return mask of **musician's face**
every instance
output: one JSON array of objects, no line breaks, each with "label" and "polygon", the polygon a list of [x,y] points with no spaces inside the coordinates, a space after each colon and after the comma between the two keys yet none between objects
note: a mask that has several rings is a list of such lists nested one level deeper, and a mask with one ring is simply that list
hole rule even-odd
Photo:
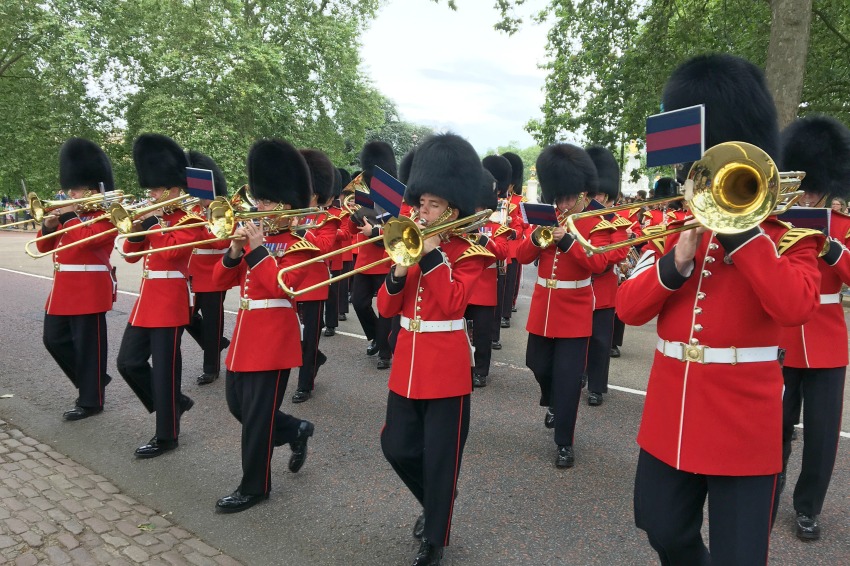
[{"label": "musician's face", "polygon": [[[256,203],[258,211],[262,212],[275,210],[277,206],[278,207],[280,203],[271,200],[263,199],[257,199]],[[291,209],[291,205],[285,204],[282,208],[286,210]]]},{"label": "musician's face", "polygon": [[555,204],[560,213],[571,209],[575,207],[578,200],[578,195],[571,195],[556,199]]},{"label": "musician's face", "polygon": [[797,205],[804,207],[813,207],[817,206],[819,202],[823,199],[823,195],[819,193],[806,191],[800,198]]},{"label": "musician's face", "polygon": [[149,189],[148,193],[151,200],[159,200],[168,189],[164,187],[158,187]]},{"label": "musician's face", "polygon": [[88,189],[84,188],[74,188],[68,190],[67,196],[71,199],[79,199],[85,197],[85,193],[89,191]]},{"label": "musician's face", "polygon": [[[448,201],[440,197],[427,193],[420,196],[419,211],[419,217],[426,226],[438,219],[446,211],[449,206]],[[457,212],[456,210],[451,217],[456,218]]]}]

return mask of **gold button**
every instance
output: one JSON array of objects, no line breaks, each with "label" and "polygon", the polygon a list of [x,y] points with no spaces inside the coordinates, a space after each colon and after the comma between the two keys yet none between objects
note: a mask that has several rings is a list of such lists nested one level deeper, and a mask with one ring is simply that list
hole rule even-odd
[{"label": "gold button", "polygon": [[711,256],[709,256],[705,258],[707,263],[713,263],[715,260],[715,258]]},{"label": "gold button", "polygon": [[423,287],[419,287],[419,292],[424,292],[425,289]]},{"label": "gold button", "polygon": [[694,309],[694,313],[697,315],[701,314],[702,312],[702,308],[698,307],[697,307]]},{"label": "gold button", "polygon": [[697,299],[700,300],[701,300],[705,299],[706,295],[704,292],[698,292],[697,295]]},{"label": "gold button", "polygon": [[702,277],[708,278],[711,274],[711,272],[707,270],[703,270],[702,273]]},{"label": "gold button", "polygon": [[421,306],[417,306],[416,309],[418,311],[420,311],[421,310]]},{"label": "gold button", "polygon": [[694,328],[694,331],[699,332],[703,330],[703,326],[700,324],[695,324],[693,328]]},{"label": "gold button", "polygon": [[719,245],[715,243],[711,243],[712,244],[709,244],[708,248],[713,251],[719,249]]},{"label": "gold button", "polygon": [[418,302],[420,302],[424,299],[420,296],[418,296],[417,299]]}]

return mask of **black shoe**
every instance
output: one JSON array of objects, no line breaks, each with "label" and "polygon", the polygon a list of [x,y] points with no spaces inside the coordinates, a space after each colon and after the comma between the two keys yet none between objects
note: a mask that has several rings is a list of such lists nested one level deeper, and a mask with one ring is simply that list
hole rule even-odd
[{"label": "black shoe", "polygon": [[570,468],[574,466],[574,455],[572,446],[559,446],[558,450],[558,454],[555,463],[556,467],[561,468]]},{"label": "black shoe", "polygon": [[379,349],[376,340],[372,340],[367,348],[366,353],[367,356],[372,356],[378,353]]},{"label": "black shoe", "polygon": [[243,511],[251,507],[264,500],[268,500],[268,494],[260,495],[242,495],[238,489],[232,493],[218,500],[216,504],[216,511],[223,513],[234,513]]},{"label": "black shoe", "polygon": [[181,395],[178,408],[179,416],[188,411],[194,406],[194,401],[186,395],[180,394]]},{"label": "black shoe", "polygon": [[508,318],[504,318],[504,316],[501,320],[500,327],[503,328],[510,328],[510,319]]},{"label": "black shoe", "polygon": [[555,424],[555,415],[552,407],[548,407],[544,419],[544,424],[545,428],[550,429],[554,428]]},{"label": "black shoe", "polygon": [[613,346],[610,351],[610,357],[613,358],[619,358],[621,354],[618,346]]},{"label": "black shoe", "polygon": [[517,312],[517,308],[516,306],[512,306],[511,311],[512,313],[516,313]]},{"label": "black shoe", "polygon": [[502,348],[500,341],[492,341],[491,344],[491,349],[494,350],[501,350]]},{"label": "black shoe", "polygon": [[293,394],[292,398],[292,402],[298,404],[296,403],[301,403],[307,401],[311,396],[311,391],[307,390],[298,389],[295,394]]},{"label": "black shoe", "polygon": [[443,547],[437,546],[433,544],[425,538],[422,538],[419,550],[411,566],[439,566],[443,555]]},{"label": "black shoe", "polygon": [[422,539],[424,532],[425,520],[424,512],[419,515],[414,525],[412,534],[415,539]]},{"label": "black shoe", "polygon": [[161,440],[155,437],[153,437],[148,444],[141,446],[135,450],[135,456],[140,459],[153,458],[161,455],[178,447],[178,439],[168,440]]},{"label": "black shoe", "polygon": [[198,376],[196,381],[198,385],[204,385],[213,383],[219,377],[219,373],[203,373],[202,375]]},{"label": "black shoe", "polygon": [[74,408],[63,413],[63,418],[68,421],[75,421],[84,419],[98,414],[102,412],[104,408],[92,408],[82,407],[77,405]]},{"label": "black shoe", "polygon": [[487,376],[477,374],[473,374],[472,382],[474,387],[478,388],[487,386]]},{"label": "black shoe", "polygon": [[796,518],[796,535],[800,540],[807,541],[819,540],[821,531],[817,515],[811,516],[798,512]]},{"label": "black shoe", "polygon": [[338,315],[338,320],[341,321],[346,321],[347,319],[347,315],[344,313],[342,313]]},{"label": "black shoe", "polygon": [[391,359],[387,359],[381,358],[380,360],[379,358],[377,365],[377,369],[381,370],[382,369],[389,369],[391,366]]},{"label": "black shoe", "polygon": [[588,399],[588,406],[600,406],[603,402],[603,396],[601,393],[589,392]]},{"label": "black shoe", "polygon": [[231,343],[229,339],[225,337],[222,337],[222,339],[220,343],[220,351],[223,351],[229,347],[230,343]]},{"label": "black shoe", "polygon": [[326,327],[324,334],[325,337],[330,337],[335,336],[335,327]]},{"label": "black shoe", "polygon": [[297,473],[302,467],[306,460],[307,454],[307,445],[308,439],[314,434],[314,425],[308,421],[302,421],[299,426],[297,439],[290,443],[292,454],[288,466],[289,470],[293,473]]}]

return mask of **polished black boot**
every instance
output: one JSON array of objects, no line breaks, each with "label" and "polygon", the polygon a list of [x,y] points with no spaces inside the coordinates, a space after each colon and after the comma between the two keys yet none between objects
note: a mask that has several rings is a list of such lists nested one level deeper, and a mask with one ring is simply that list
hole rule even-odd
[{"label": "polished black boot", "polygon": [[232,493],[218,500],[216,504],[216,510],[221,513],[234,513],[243,511],[255,505],[260,502],[268,499],[268,494],[260,495],[250,495],[242,494],[238,489]]},{"label": "polished black boot", "polygon": [[291,442],[290,446],[292,450],[292,454],[288,466],[289,470],[293,473],[297,473],[302,467],[306,460],[307,454],[307,445],[308,439],[314,434],[314,425],[308,421],[302,421],[298,429],[298,435],[295,441]]},{"label": "polished black boot", "polygon": [[167,440],[163,440],[153,437],[148,444],[141,446],[135,450],[135,455],[137,458],[144,459],[157,457],[178,447],[178,439]]},{"label": "polished black boot", "polygon": [[367,356],[372,356],[378,353],[379,349],[378,345],[376,340],[371,340],[371,341],[366,351]]},{"label": "polished black boot", "polygon": [[475,374],[474,372],[472,381],[474,388],[479,388],[487,386],[487,376],[483,375]]},{"label": "polished black boot", "polygon": [[811,516],[798,512],[796,518],[796,535],[800,540],[807,541],[814,541],[820,538],[821,531],[817,515]]},{"label": "polished black boot", "polygon": [[301,403],[307,401],[311,396],[311,391],[298,389],[292,397],[292,402],[298,404],[296,403]]},{"label": "polished black boot", "polygon": [[63,418],[68,421],[75,421],[84,419],[98,414],[103,411],[103,407],[93,408],[82,407],[77,405],[72,409],[63,413]]},{"label": "polished black boot", "polygon": [[196,381],[198,385],[203,385],[210,384],[217,380],[220,374],[217,373],[204,373],[197,377]]},{"label": "polished black boot", "polygon": [[574,466],[574,455],[572,446],[559,446],[555,464],[559,468],[570,468]]},{"label": "polished black boot", "polygon": [[610,351],[610,357],[613,358],[619,358],[621,355],[620,351],[618,346],[613,346]]},{"label": "polished black boot", "polygon": [[600,406],[603,402],[603,397],[602,393],[589,392],[588,397],[588,406]]},{"label": "polished black boot", "polygon": [[554,428],[555,424],[555,415],[552,407],[548,407],[544,419],[544,424],[545,428],[550,429]]},{"label": "polished black boot", "polygon": [[426,538],[422,538],[419,550],[411,566],[439,566],[443,555],[443,547],[437,546],[433,544]]},{"label": "polished black boot", "polygon": [[414,538],[418,539],[422,539],[424,533],[425,523],[425,518],[424,512],[419,515],[414,525],[412,533]]}]

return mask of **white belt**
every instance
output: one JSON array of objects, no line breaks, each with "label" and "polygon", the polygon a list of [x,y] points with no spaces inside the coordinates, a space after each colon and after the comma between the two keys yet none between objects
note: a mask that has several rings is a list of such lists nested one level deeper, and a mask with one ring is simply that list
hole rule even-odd
[{"label": "white belt", "polygon": [[734,365],[738,363],[766,362],[778,360],[778,346],[738,348],[734,347],[722,348],[715,348],[699,345],[692,346],[678,342],[670,342],[659,338],[657,344],[657,350],[666,356],[685,362],[692,362],[705,364],[720,363]]},{"label": "white belt", "polygon": [[291,302],[287,299],[252,299],[240,298],[240,310],[254,310],[274,308],[291,308],[292,306]]},{"label": "white belt", "polygon": [[88,265],[82,264],[66,264],[54,263],[54,272],[108,272],[110,267],[100,264],[92,264]]},{"label": "white belt", "polygon": [[576,289],[586,287],[591,284],[591,278],[580,280],[566,280],[566,281],[554,279],[548,279],[537,277],[537,285],[551,289]]},{"label": "white belt", "polygon": [[428,321],[417,319],[411,319],[405,316],[400,316],[401,327],[412,332],[446,332],[460,330],[464,330],[464,319],[437,321]]},{"label": "white belt", "polygon": [[228,248],[218,249],[202,249],[196,248],[193,250],[193,254],[198,255],[222,255],[228,252]]},{"label": "white belt", "polygon": [[186,279],[182,272],[178,271],[165,271],[143,270],[142,277],[146,279]]},{"label": "white belt", "polygon": [[833,294],[822,294],[820,297],[820,304],[841,304],[841,298],[840,293],[835,293]]},{"label": "white belt", "polygon": [[486,268],[490,269],[494,269],[498,267],[498,263],[493,263]]}]

